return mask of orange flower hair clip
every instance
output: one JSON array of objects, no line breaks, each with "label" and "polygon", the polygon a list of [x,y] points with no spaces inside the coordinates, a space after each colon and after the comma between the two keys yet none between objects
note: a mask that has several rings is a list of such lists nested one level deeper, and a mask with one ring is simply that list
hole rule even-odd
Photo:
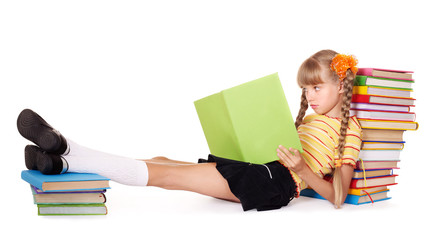
[{"label": "orange flower hair clip", "polygon": [[349,68],[355,75],[357,73],[358,69],[357,67],[358,61],[353,55],[337,54],[332,60],[332,61],[330,66],[331,70],[335,71],[338,76],[340,81],[341,81],[346,77],[346,73]]}]

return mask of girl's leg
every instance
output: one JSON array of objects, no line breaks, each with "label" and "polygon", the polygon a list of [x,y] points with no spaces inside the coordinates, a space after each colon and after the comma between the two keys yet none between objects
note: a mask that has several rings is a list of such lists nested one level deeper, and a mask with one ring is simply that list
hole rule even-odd
[{"label": "girl's leg", "polygon": [[236,202],[240,202],[231,192],[227,182],[218,171],[215,163],[210,163],[186,165],[171,165],[147,163],[149,174],[148,186],[154,186],[171,190],[183,190],[190,191],[213,197]]},{"label": "girl's leg", "polygon": [[196,163],[181,161],[173,160],[162,156],[158,156],[151,159],[142,159],[142,161],[144,161],[147,163],[156,163],[161,164],[178,165],[192,165],[196,164]]},{"label": "girl's leg", "polygon": [[[42,119],[39,115],[28,109],[22,111],[18,118],[17,124],[18,129],[22,136],[38,145],[41,149],[35,146],[31,149],[37,149],[31,154],[26,152],[26,159],[37,161],[37,168],[40,161],[44,167],[49,165],[48,163],[56,165],[55,172],[49,172],[53,169],[48,169],[47,174],[57,173],[57,170],[61,170],[73,172],[80,172],[97,173],[123,184],[143,186],[147,185],[156,186],[167,189],[172,189],[192,191],[206,195],[233,201],[239,201],[231,192],[227,182],[216,169],[215,163],[197,164],[185,164],[165,158],[155,158],[154,161],[161,161],[168,162],[171,164],[148,163],[125,157],[113,155],[85,147],[65,138]],[[51,152],[49,154],[43,151]]]},{"label": "girl's leg", "polygon": [[61,156],[68,162],[70,171],[75,172],[82,172],[97,173],[101,175],[123,184],[141,186],[155,186],[171,190],[184,190],[198,193],[209,196],[237,202],[239,201],[231,192],[227,182],[218,171],[215,163],[198,164],[194,164],[187,162],[176,161],[163,157],[154,158],[155,161],[164,161],[164,164],[141,161],[125,157],[115,155],[87,148],[67,139],[69,147],[69,153]]},{"label": "girl's leg", "polygon": [[116,155],[88,148],[84,146],[80,145],[69,139],[66,140],[69,147],[69,151],[61,156],[66,162],[69,172],[90,173],[96,173],[111,179],[112,180],[122,184],[138,186],[147,186],[148,174],[147,164],[143,161],[139,161],[135,159]]}]

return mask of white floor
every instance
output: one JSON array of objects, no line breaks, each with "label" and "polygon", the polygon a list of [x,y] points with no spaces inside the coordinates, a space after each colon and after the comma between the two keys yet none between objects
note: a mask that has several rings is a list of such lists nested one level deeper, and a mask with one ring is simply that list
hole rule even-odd
[{"label": "white floor", "polygon": [[270,238],[275,237],[293,237],[308,236],[329,239],[336,228],[340,235],[347,236],[347,239],[361,239],[363,235],[374,237],[416,237],[425,232],[426,223],[422,220],[428,212],[427,204],[424,197],[414,191],[410,193],[406,190],[410,182],[402,179],[399,185],[391,187],[392,200],[358,206],[345,204],[342,209],[336,210],[326,201],[303,197],[293,200],[288,206],[278,210],[262,212],[253,211],[243,212],[239,204],[182,191],[171,191],[150,187],[130,187],[111,182],[112,188],[106,192],[108,216],[57,216],[53,217],[37,216],[37,207],[32,202],[32,197],[28,185],[15,176],[12,185],[2,180],[2,216],[8,223],[2,231],[2,235],[12,233],[24,237],[36,236],[51,239],[59,237],[69,239],[96,237],[142,238],[149,236],[162,239],[179,237],[189,239],[224,239],[250,237]]}]

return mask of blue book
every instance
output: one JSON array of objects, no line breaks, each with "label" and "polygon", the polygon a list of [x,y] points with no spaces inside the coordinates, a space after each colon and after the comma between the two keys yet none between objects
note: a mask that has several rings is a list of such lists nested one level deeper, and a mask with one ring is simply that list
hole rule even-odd
[{"label": "blue book", "polygon": [[21,172],[21,178],[25,181],[39,189],[45,192],[77,191],[78,190],[101,190],[110,188],[109,183],[109,179],[100,175],[91,173],[67,173],[55,175],[45,175],[40,172],[36,170],[25,170]]},{"label": "blue book", "polygon": [[[368,203],[381,201],[390,199],[392,197],[387,197],[387,192],[389,191],[387,188],[386,190],[373,193],[369,194],[371,198],[367,195],[354,195],[348,194],[345,200],[345,203],[356,205],[359,205]],[[304,196],[309,197],[326,200],[326,199],[322,197],[322,196],[312,189],[305,189],[300,192],[300,196]]]}]

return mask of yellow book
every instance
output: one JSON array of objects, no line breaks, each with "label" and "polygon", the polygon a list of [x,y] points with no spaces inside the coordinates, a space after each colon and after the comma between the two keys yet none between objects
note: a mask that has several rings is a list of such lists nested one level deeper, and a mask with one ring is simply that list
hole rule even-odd
[{"label": "yellow book", "polygon": [[412,90],[406,89],[387,88],[368,86],[354,86],[353,89],[353,94],[371,95],[384,96],[393,97],[410,98]]}]

